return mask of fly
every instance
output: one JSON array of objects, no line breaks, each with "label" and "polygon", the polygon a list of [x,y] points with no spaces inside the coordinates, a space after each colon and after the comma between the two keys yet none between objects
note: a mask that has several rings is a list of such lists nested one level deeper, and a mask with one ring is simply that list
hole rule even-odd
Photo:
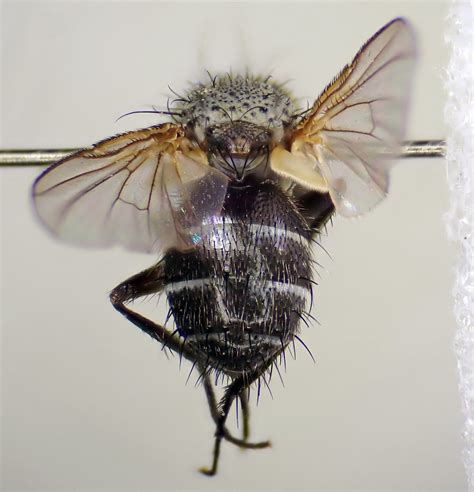
[{"label": "fly", "polygon": [[[79,245],[102,247],[120,245],[130,250],[150,253],[160,258],[155,265],[119,284],[109,295],[114,308],[158,342],[187,359],[198,369],[216,429],[212,465],[200,470],[209,476],[216,474],[222,439],[244,448],[265,448],[270,442],[249,442],[248,394],[252,385],[268,384],[266,376],[285,356],[285,352],[300,336],[300,321],[308,323],[307,299],[312,296],[312,264],[311,243],[334,212],[347,217],[358,216],[374,208],[388,193],[392,151],[397,149],[403,137],[415,55],[414,32],[405,20],[397,17],[366,41],[355,57],[324,90],[309,110],[302,112],[282,85],[267,79],[247,75],[210,77],[210,82],[194,84],[184,96],[174,101],[170,122],[114,136],[59,161],[40,175],[33,185],[34,207],[43,225],[58,238]],[[137,298],[165,291],[176,328],[174,332],[134,311],[127,305]],[[235,437],[225,424],[232,405],[240,400],[243,418],[243,436]],[[222,375],[229,379],[222,398],[218,403],[213,383]]]}]

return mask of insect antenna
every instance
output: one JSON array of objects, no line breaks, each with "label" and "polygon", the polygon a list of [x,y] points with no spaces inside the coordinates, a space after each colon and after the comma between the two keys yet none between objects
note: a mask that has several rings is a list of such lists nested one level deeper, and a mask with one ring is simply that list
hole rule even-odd
[{"label": "insect antenna", "polygon": [[314,357],[309,348],[308,347],[299,336],[295,335],[294,335],[297,340],[301,343],[306,350],[310,356],[314,363],[316,362]]}]

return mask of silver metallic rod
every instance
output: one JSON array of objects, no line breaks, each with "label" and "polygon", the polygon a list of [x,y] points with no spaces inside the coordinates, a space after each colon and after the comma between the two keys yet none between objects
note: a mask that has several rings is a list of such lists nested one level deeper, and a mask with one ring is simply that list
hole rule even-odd
[{"label": "silver metallic rod", "polygon": [[406,141],[403,143],[401,152],[398,157],[407,158],[412,158],[419,157],[423,158],[428,157],[445,157],[446,153],[446,140],[418,140],[416,141]]},{"label": "silver metallic rod", "polygon": [[[54,163],[64,158],[68,155],[81,149],[51,149],[47,150],[37,149],[0,149],[0,167],[33,166],[42,166]],[[407,141],[403,143],[400,153],[396,153],[398,157],[407,158],[445,157],[446,152],[446,142],[443,140],[418,140],[416,141]]]},{"label": "silver metallic rod", "polygon": [[80,149],[52,149],[48,150],[38,149],[0,149],[0,167],[33,166],[44,166],[58,161]]}]

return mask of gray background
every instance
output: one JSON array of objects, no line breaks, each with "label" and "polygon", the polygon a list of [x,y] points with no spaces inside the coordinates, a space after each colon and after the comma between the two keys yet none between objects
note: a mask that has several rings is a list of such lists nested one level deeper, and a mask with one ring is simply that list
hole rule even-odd
[{"label": "gray background", "polygon": [[[253,399],[252,434],[255,439],[272,438],[272,450],[242,452],[224,443],[219,476],[211,480],[196,473],[196,467],[209,464],[213,430],[202,390],[194,387],[195,376],[185,385],[189,363],[166,358],[160,347],[115,312],[108,302],[108,292],[119,282],[151,264],[156,259],[119,250],[82,250],[54,242],[33,219],[28,193],[38,169],[2,169],[2,490],[343,490],[462,490],[465,486],[461,457],[461,421],[452,341],[455,328],[450,294],[455,253],[446,240],[442,216],[448,205],[444,160],[403,161],[394,171],[390,197],[373,212],[358,220],[335,219],[322,243],[333,259],[320,250],[314,252],[322,265],[313,312],[323,326],[302,327],[302,337],[317,358],[315,365],[300,346],[295,361],[289,357],[284,389],[277,377],[271,383],[273,399],[265,389],[257,408]],[[427,2],[250,3],[246,4],[74,2],[4,2],[2,28],[2,143],[3,147],[45,148],[85,146],[114,133],[156,123],[158,119],[144,115],[114,120],[124,112],[167,103],[168,83],[179,92],[187,88],[187,82],[203,78],[202,69],[239,71],[245,67],[286,81],[297,96],[312,101],[366,39],[393,17],[403,15],[411,20],[418,34],[420,54],[408,133],[409,139],[444,137],[442,75],[448,54],[442,38],[448,4]],[[165,311],[153,301],[136,306],[163,320]]]}]

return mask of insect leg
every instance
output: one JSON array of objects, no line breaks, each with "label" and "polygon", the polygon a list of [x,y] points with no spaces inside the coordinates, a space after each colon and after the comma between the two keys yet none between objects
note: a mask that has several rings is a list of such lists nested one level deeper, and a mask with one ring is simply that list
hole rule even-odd
[{"label": "insect leg", "polygon": [[[226,436],[226,429],[225,424],[231,407],[234,400],[252,384],[256,380],[264,373],[273,362],[274,358],[268,361],[267,365],[256,372],[252,373],[247,373],[234,379],[232,383],[227,388],[223,397],[218,406],[219,417],[216,426],[215,441],[213,455],[213,460],[211,468],[203,467],[199,471],[205,475],[212,476],[216,474],[217,470],[220,452],[220,448],[222,439],[230,440]],[[261,445],[257,447],[268,447],[272,444],[268,441],[260,443],[255,443]],[[237,440],[244,443],[246,441]],[[245,447],[250,447],[246,445]]]},{"label": "insect leg", "polygon": [[250,432],[250,425],[249,420],[250,414],[248,400],[248,393],[246,389],[244,389],[239,396],[241,404],[242,413],[243,427],[243,431],[242,433],[243,439],[245,442],[249,438]]},{"label": "insect leg", "polygon": [[[163,326],[156,323],[128,308],[125,304],[135,299],[146,295],[160,292],[164,287],[164,278],[161,263],[131,277],[114,288],[110,294],[110,299],[115,309],[143,331],[156,340],[193,362],[199,361],[198,355],[193,353],[187,346]],[[224,405],[224,413],[219,409],[210,378],[201,363],[197,362],[204,375],[204,386],[212,418],[216,424],[216,436],[213,457],[213,465],[211,469],[203,468],[202,472],[208,475],[216,474],[220,451],[221,441],[224,439],[240,447],[254,449],[271,446],[269,441],[253,443],[246,442],[246,437],[240,439],[234,438],[225,426],[228,413],[234,399],[239,395],[240,390],[232,392],[232,396],[227,396],[230,388],[234,387],[237,380],[232,383],[227,390],[224,398],[228,397],[228,404]],[[244,420],[248,429],[248,407],[245,411],[243,406]]]},{"label": "insect leg", "polygon": [[[239,447],[246,449],[259,449],[271,446],[270,445],[270,441],[254,442],[256,443],[247,442],[249,432],[248,431],[249,426],[248,421],[249,416],[246,389],[241,393],[245,393],[245,403],[242,405],[244,424],[243,440],[233,437],[229,430],[224,426],[223,431],[224,433],[223,438],[227,441]],[[210,376],[206,372],[204,375],[204,368],[203,371],[203,383],[211,415],[217,426],[221,417]]]},{"label": "insect leg", "polygon": [[134,311],[128,308],[125,304],[135,299],[146,295],[160,292],[164,287],[164,279],[162,262],[135,275],[126,280],[113,289],[110,294],[110,299],[113,306],[118,311],[134,324],[147,334],[167,347],[192,361],[196,360],[195,356],[190,350],[178,337],[171,333],[163,326],[154,322]]},{"label": "insect leg", "polygon": [[296,185],[294,194],[300,210],[307,222],[311,230],[316,231],[321,231],[334,212],[334,206],[328,193],[322,193],[315,191],[308,191]]}]

